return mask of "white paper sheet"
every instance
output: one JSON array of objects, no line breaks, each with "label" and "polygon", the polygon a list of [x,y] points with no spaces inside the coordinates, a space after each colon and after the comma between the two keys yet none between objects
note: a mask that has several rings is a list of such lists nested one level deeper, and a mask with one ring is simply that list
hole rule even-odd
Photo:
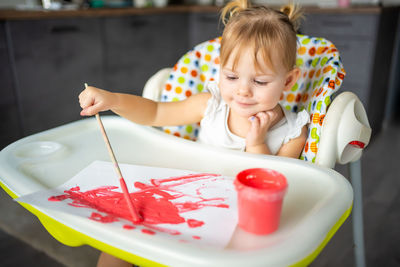
[{"label": "white paper sheet", "polygon": [[[124,164],[119,164],[132,199],[139,212],[144,218],[144,223],[135,224],[122,216],[128,213],[112,163],[99,161],[95,161],[64,184],[56,188],[37,192],[20,197],[17,201],[49,209],[53,209],[86,218],[90,220],[101,220],[108,225],[118,228],[126,228],[127,234],[131,231],[140,231],[144,234],[156,234],[167,235],[185,242],[193,242],[222,248],[227,245],[237,224],[237,213],[236,192],[234,188],[232,178],[210,174],[201,174],[185,170],[168,169]],[[171,223],[164,223],[168,218]],[[111,212],[107,207],[113,207]],[[89,192],[98,194],[97,195],[89,194]]]}]

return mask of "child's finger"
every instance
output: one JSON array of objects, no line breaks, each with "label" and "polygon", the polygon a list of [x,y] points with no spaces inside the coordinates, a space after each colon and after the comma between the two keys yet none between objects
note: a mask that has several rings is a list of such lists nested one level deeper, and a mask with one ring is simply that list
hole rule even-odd
[{"label": "child's finger", "polygon": [[97,114],[93,112],[93,108],[92,107],[88,107],[83,109],[82,110],[80,113],[81,116],[91,116],[95,114]]},{"label": "child's finger", "polygon": [[80,96],[80,103],[82,108],[85,108],[93,105],[97,102],[100,102],[95,100],[99,98],[99,95],[86,89],[86,90],[83,91]]},{"label": "child's finger", "polygon": [[78,97],[79,101],[80,102],[86,98],[87,98],[89,94],[89,90],[87,89],[83,89],[85,90],[81,91]]},{"label": "child's finger", "polygon": [[81,116],[88,116],[85,109],[82,109],[80,113]]},{"label": "child's finger", "polygon": [[249,119],[251,123],[251,130],[256,131],[259,129],[260,124],[259,117],[258,119],[257,115],[250,117]]},{"label": "child's finger", "polygon": [[101,104],[99,103],[95,103],[97,104],[86,106],[88,107],[83,108],[82,112],[81,110],[81,115],[84,116],[91,116],[96,114],[101,111]]},{"label": "child's finger", "polygon": [[91,114],[91,110],[88,106],[88,108],[83,108],[80,113],[81,116],[89,116],[93,115]]},{"label": "child's finger", "polygon": [[92,98],[88,98],[88,97],[86,98],[82,98],[80,101],[80,105],[82,109],[84,109],[93,105],[94,103],[94,99]]},{"label": "child's finger", "polygon": [[276,112],[272,111],[267,111],[267,115],[269,116],[270,120],[273,120],[278,116]]},{"label": "child's finger", "polygon": [[264,112],[260,112],[255,116],[257,116],[260,122],[261,127],[262,126],[266,125],[267,121],[268,121],[267,118],[268,120],[267,116],[268,117],[266,113]]},{"label": "child's finger", "polygon": [[92,105],[96,102],[99,102],[95,100],[97,99],[99,95],[97,92],[99,91],[94,89],[96,88],[90,87],[88,87],[80,93],[78,98],[79,98],[80,107],[85,108]]}]

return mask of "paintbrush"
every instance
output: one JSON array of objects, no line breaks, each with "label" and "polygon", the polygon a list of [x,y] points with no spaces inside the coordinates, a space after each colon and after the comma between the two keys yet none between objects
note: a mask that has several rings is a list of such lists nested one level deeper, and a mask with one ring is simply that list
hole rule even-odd
[{"label": "paintbrush", "polygon": [[[129,194],[125,181],[123,177],[117,161],[116,159],[110,143],[104,127],[101,120],[100,116],[98,113],[95,115],[100,127],[101,132],[109,153],[109,155],[114,165],[114,168],[119,178],[120,186],[123,192],[124,197],[128,205],[129,210],[131,214],[133,222],[136,223],[140,222],[142,220],[140,216],[137,212],[132,202],[132,200]],[[85,82],[85,89],[88,86]]]}]

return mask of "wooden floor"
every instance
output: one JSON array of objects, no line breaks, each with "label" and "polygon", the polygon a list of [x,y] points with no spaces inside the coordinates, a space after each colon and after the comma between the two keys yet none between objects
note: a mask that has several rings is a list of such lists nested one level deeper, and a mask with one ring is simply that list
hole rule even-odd
[{"label": "wooden floor", "polygon": [[[364,222],[366,257],[367,266],[400,266],[400,226],[400,174],[400,123],[384,128],[372,141],[362,157],[364,208]],[[57,258],[56,254],[50,257],[11,236],[0,231],[0,266],[6,267],[21,266],[44,266],[48,267],[69,266],[77,266],[75,262],[65,260],[65,254],[60,264],[53,258]],[[347,267],[354,266],[354,261],[352,239],[352,227],[350,217],[338,231],[322,252],[310,266],[315,267],[336,266]],[[338,170],[346,176],[348,171],[341,166]],[[91,260],[86,266],[95,266],[95,261]],[[64,246],[57,243],[56,246]]]}]

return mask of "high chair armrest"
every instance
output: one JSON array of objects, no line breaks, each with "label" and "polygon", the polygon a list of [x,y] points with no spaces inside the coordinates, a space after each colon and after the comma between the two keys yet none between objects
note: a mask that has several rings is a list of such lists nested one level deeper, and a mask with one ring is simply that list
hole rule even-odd
[{"label": "high chair armrest", "polygon": [[329,107],[322,126],[319,148],[316,158],[316,164],[323,166],[333,168],[336,162],[343,164],[356,161],[361,157],[362,151],[369,143],[371,135],[371,128],[363,105],[359,99],[354,93],[348,92],[343,92],[335,98]]},{"label": "high chair armrest", "polygon": [[169,76],[172,69],[170,68],[165,68],[160,70],[152,76],[150,78],[146,83],[143,90],[142,95],[145,99],[146,98],[156,101],[159,101],[161,98],[161,94],[163,87],[164,82],[168,79]]}]

